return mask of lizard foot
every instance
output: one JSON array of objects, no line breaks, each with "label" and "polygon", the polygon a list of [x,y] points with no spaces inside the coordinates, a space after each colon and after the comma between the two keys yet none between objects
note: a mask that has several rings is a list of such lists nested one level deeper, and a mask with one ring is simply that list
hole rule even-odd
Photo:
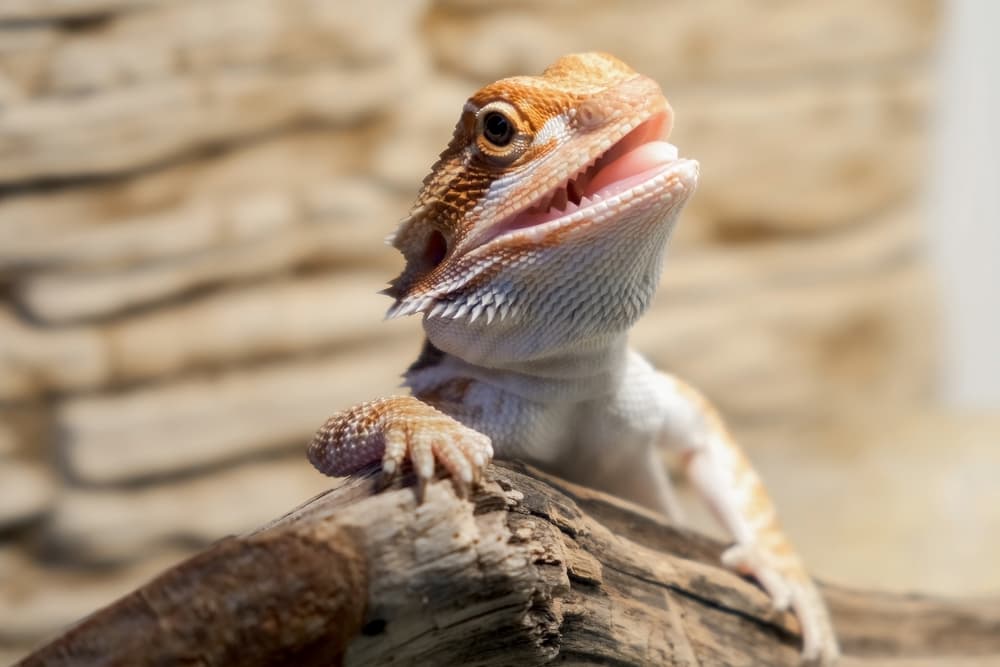
[{"label": "lizard foot", "polygon": [[836,634],[824,602],[817,588],[795,553],[779,554],[773,553],[754,544],[736,544],[722,554],[723,564],[739,573],[754,576],[771,598],[773,607],[779,611],[792,610],[798,619],[803,640],[802,657],[806,664],[826,667],[837,664],[840,654]]},{"label": "lizard foot", "polygon": [[489,437],[464,425],[437,409],[413,397],[407,396],[381,399],[361,404],[331,417],[315,435],[308,449],[309,459],[319,471],[332,476],[348,476],[381,459],[383,487],[399,472],[407,460],[411,463],[417,477],[419,493],[422,499],[425,484],[433,478],[438,462],[447,471],[460,495],[465,495],[470,487],[478,482],[494,453]]}]

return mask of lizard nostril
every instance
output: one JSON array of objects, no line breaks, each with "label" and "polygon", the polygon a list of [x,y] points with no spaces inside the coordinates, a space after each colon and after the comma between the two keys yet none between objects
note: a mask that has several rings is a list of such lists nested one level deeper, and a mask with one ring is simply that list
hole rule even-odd
[{"label": "lizard nostril", "polygon": [[447,252],[447,242],[444,236],[440,231],[434,230],[429,236],[424,249],[424,259],[432,266],[436,266],[442,262]]},{"label": "lizard nostril", "polygon": [[596,127],[603,123],[606,119],[606,114],[597,103],[591,100],[586,100],[577,107],[574,119],[577,125],[581,129],[591,129]]}]

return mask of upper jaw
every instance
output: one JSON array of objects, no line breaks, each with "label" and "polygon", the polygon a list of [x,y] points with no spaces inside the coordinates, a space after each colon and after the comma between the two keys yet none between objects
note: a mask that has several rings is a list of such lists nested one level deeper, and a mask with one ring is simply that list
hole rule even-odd
[{"label": "upper jaw", "polygon": [[677,148],[665,140],[671,126],[669,112],[660,110],[630,129],[604,150],[592,155],[590,159],[567,170],[570,175],[557,178],[554,185],[541,190],[527,205],[489,226],[478,235],[470,250],[512,241],[541,241],[549,232],[587,220],[594,222],[607,217],[609,205],[620,212],[641,194],[649,194],[649,190],[668,189],[686,197],[697,184],[698,166],[696,161],[679,158]]}]

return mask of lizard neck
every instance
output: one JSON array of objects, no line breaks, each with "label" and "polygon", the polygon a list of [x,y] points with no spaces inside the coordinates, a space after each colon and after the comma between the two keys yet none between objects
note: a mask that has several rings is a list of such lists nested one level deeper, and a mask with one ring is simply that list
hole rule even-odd
[{"label": "lizard neck", "polygon": [[627,337],[625,333],[616,333],[590,339],[542,357],[523,360],[508,360],[503,362],[477,363],[437,349],[428,343],[422,356],[405,374],[405,383],[417,395],[434,391],[442,385],[457,378],[470,378],[529,400],[540,402],[564,401],[573,402],[592,399],[614,392],[626,367]]}]

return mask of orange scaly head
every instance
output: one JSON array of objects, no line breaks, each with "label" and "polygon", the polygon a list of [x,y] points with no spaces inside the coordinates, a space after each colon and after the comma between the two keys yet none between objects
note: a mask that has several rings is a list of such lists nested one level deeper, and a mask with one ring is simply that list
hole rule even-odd
[{"label": "orange scaly head", "polygon": [[[545,264],[592,263],[591,279],[603,276],[600,267],[627,250],[656,261],[655,271],[648,260],[604,278],[619,287],[624,309],[608,304],[598,315],[613,318],[615,330],[626,328],[640,314],[652,293],[648,279],[658,277],[660,256],[671,222],[697,182],[697,162],[677,159],[676,149],[664,141],[672,125],[672,112],[657,84],[608,54],[590,53],[564,56],[537,77],[511,77],[483,87],[467,101],[450,143],[433,167],[408,218],[403,221],[392,242],[406,258],[406,267],[386,292],[396,299],[389,316],[426,312],[425,327],[433,343],[461,357],[480,356],[452,338],[467,339],[480,315],[488,323],[520,313],[520,324],[537,324],[540,317],[552,318],[555,309],[581,309],[588,295],[572,287],[557,293],[551,290],[574,271],[564,271],[549,282]],[[585,328],[564,335],[586,335],[593,327]],[[558,341],[529,350],[536,355]],[[522,348],[511,353],[515,358],[529,352]],[[548,284],[544,300],[536,293]],[[655,251],[638,247],[638,240]],[[494,333],[514,326],[509,322]],[[486,342],[492,354],[499,349]],[[642,280],[630,275],[642,271]]]}]

